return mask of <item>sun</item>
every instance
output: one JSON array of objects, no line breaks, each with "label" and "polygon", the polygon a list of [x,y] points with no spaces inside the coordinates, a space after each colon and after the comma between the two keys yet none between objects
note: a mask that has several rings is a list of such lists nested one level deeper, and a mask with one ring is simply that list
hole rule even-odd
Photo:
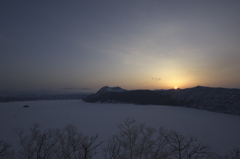
[{"label": "sun", "polygon": [[177,87],[176,85],[174,88],[175,90],[179,88]]}]

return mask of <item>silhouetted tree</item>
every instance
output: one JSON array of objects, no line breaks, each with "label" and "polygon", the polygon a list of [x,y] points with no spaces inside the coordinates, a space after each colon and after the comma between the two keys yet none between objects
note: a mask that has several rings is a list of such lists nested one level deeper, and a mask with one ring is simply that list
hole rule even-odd
[{"label": "silhouetted tree", "polygon": [[12,145],[2,140],[0,140],[0,159],[10,159],[14,158],[14,150],[12,150]]},{"label": "silhouetted tree", "polygon": [[97,137],[98,139],[98,134],[96,134],[96,135],[89,138],[90,137],[86,137],[82,145],[84,154],[84,157],[82,158],[86,159],[90,159],[97,154],[96,150],[98,146],[100,146],[103,142],[103,141],[96,143]]},{"label": "silhouetted tree", "polygon": [[[220,156],[212,152],[209,146],[201,143],[196,137],[186,136],[176,131],[170,131],[164,128],[159,128],[158,130],[152,127],[137,123],[134,119],[127,118],[122,123],[117,125],[119,132],[110,138],[103,149],[104,158],[109,159],[187,159],[240,159],[240,148],[236,148],[224,156]],[[98,134],[90,137],[79,132],[75,126],[68,125],[61,129],[50,129],[42,130],[38,124],[34,124],[28,131],[21,129],[17,129],[16,133],[18,136],[20,148],[18,154],[15,155],[11,145],[4,141],[0,140],[0,159],[15,159],[13,158],[22,159],[92,159],[97,153],[97,148],[104,142],[97,142]]]},{"label": "silhouetted tree", "polygon": [[58,148],[57,157],[60,159],[72,158],[75,159],[91,159],[95,154],[96,156],[96,148],[102,144],[102,142],[99,142],[97,143],[98,134],[94,135],[96,136],[90,137],[86,136],[79,132],[78,132],[77,128],[71,125],[67,125],[65,128],[61,129],[57,129],[55,135],[57,142],[57,150]]},{"label": "silhouetted tree", "polygon": [[30,133],[26,133],[23,129],[19,129],[16,131],[19,138],[19,143],[21,147],[21,149],[19,153],[19,157],[21,158],[28,159],[34,159],[32,158],[39,159],[47,159],[51,158],[55,155],[56,149],[55,145],[57,144],[56,139],[55,141],[53,130],[50,129],[48,130],[41,131],[39,126],[38,124],[34,124],[30,129]]},{"label": "silhouetted tree", "polygon": [[97,142],[98,134],[94,136],[90,137],[84,135],[78,131],[76,127],[69,125],[61,129],[50,129],[42,131],[38,124],[34,124],[30,129],[30,133],[26,133],[23,129],[17,129],[17,134],[19,138],[19,143],[21,148],[19,154],[19,158],[30,159],[49,159],[53,158],[64,159],[91,159],[96,153],[96,148],[102,144],[102,142]]},{"label": "silhouetted tree", "polygon": [[174,131],[168,131],[164,128],[160,128],[157,132],[154,128],[146,126],[145,124],[137,124],[134,119],[127,118],[127,119],[123,121],[123,124],[118,124],[119,133],[113,136],[108,140],[108,144],[104,149],[104,157],[107,159],[124,159],[122,158],[135,159],[142,158],[146,159],[150,159],[155,158],[153,159],[176,158],[181,159],[210,158],[212,154],[211,153],[209,146],[200,143],[198,139],[194,137],[186,137],[178,132]]},{"label": "silhouetted tree", "polygon": [[212,152],[210,151],[210,147],[207,145],[202,144],[198,139],[198,138],[190,136],[187,137],[176,131],[171,131],[166,135],[168,136],[164,136],[166,140],[170,146],[170,150],[172,153],[171,157],[172,156],[174,156],[176,158],[180,159],[205,158],[211,158],[212,156]]},{"label": "silhouetted tree", "polygon": [[236,148],[233,150],[228,154],[223,157],[223,159],[240,159],[240,147],[238,148]]},{"label": "silhouetted tree", "polygon": [[124,123],[122,124],[118,124],[119,132],[118,134],[113,136],[108,140],[108,144],[107,145],[104,149],[104,154],[105,158],[113,159],[130,158],[128,159],[139,158],[146,158],[144,159],[151,158],[165,158],[167,157],[169,153],[167,149],[165,147],[167,143],[165,139],[166,138],[161,137],[164,132],[164,129],[159,129],[159,131],[151,127],[147,126],[144,124],[137,124],[135,120],[133,119],[128,118],[122,122]]}]

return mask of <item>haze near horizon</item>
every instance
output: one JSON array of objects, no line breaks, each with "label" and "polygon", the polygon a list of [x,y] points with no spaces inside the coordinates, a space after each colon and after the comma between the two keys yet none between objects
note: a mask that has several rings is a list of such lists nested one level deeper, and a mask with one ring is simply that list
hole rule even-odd
[{"label": "haze near horizon", "polygon": [[0,85],[0,90],[21,89],[56,89],[86,91],[96,91],[103,86],[119,86],[126,89],[162,89],[194,87],[198,85],[214,87],[240,88],[240,44],[240,15],[240,1],[231,0],[227,1],[219,0],[185,1],[144,1],[140,0],[126,1],[112,1],[108,0],[92,1],[64,1],[60,0],[44,1],[30,1],[4,0],[0,3],[0,72],[1,76]]}]

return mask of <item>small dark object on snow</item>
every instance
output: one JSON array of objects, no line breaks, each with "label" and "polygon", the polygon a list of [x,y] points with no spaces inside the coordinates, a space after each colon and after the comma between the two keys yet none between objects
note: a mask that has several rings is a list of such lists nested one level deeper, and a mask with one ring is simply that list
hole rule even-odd
[{"label": "small dark object on snow", "polygon": [[23,108],[29,108],[29,105],[24,105]]}]

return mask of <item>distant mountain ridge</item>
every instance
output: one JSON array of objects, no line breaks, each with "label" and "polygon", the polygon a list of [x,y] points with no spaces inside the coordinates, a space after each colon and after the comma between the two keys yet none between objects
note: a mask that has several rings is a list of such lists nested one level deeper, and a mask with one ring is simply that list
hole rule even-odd
[{"label": "distant mountain ridge", "polygon": [[120,87],[110,87],[107,86],[103,87],[96,93],[101,94],[109,92],[119,92],[128,91],[124,89],[123,89]]},{"label": "distant mountain ridge", "polygon": [[83,101],[88,102],[116,103],[128,103],[148,105],[161,105],[180,106],[208,110],[216,112],[227,113],[231,114],[240,115],[240,89],[218,88],[198,86],[196,87],[184,89],[157,90],[126,90],[119,87],[111,87],[105,86],[95,93],[96,94],[89,95],[83,98]]},{"label": "distant mountain ridge", "polygon": [[64,94],[48,95],[43,94],[41,95],[34,95],[36,94],[30,95],[19,95],[5,96],[1,96],[0,94],[0,103],[3,102],[9,102],[24,101],[28,101],[45,100],[60,100],[77,99],[81,99],[86,96],[90,94],[73,93],[70,94]]}]

